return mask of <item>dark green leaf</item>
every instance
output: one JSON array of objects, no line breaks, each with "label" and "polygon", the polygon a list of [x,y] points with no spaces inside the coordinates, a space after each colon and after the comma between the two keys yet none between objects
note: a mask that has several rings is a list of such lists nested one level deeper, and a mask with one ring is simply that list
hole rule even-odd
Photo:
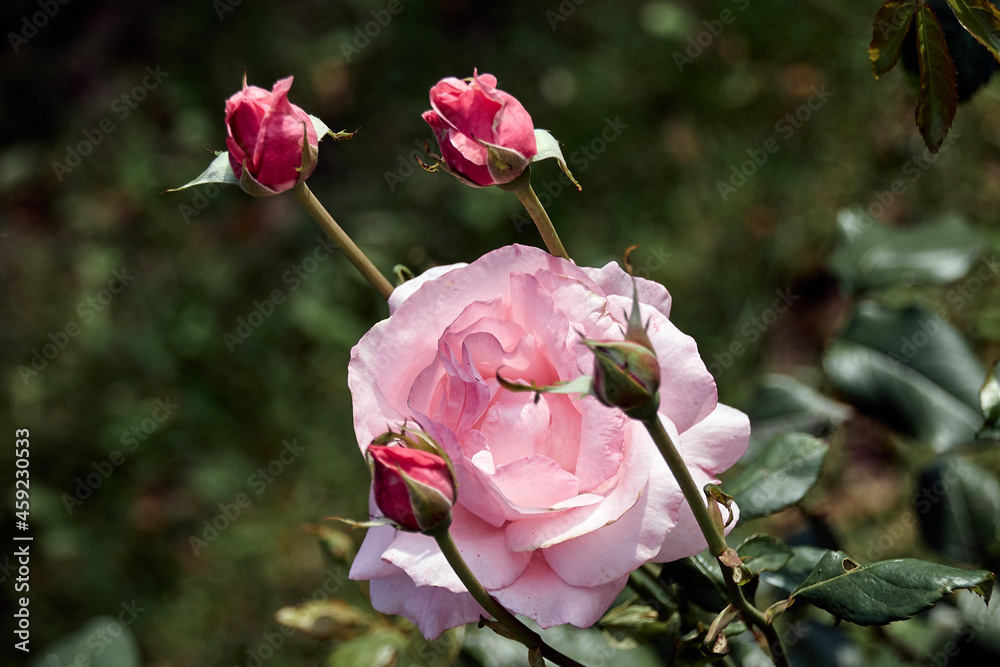
[{"label": "dark green leaf", "polygon": [[771,374],[764,377],[746,409],[752,424],[751,447],[746,457],[755,455],[763,445],[781,433],[800,432],[824,437],[830,430],[850,417],[851,408],[820,393],[811,387],[790,376],[778,374]]},{"label": "dark green leaf", "polygon": [[873,29],[873,35],[869,50],[873,73],[876,78],[889,71],[894,67],[899,57],[903,41],[913,17],[917,0],[888,0],[877,13]]},{"label": "dark green leaf", "polygon": [[958,589],[970,589],[980,594],[988,601],[992,591],[995,575],[985,570],[966,570],[915,559],[897,559],[858,565],[841,551],[830,551],[823,557],[809,576],[791,595],[796,600],[807,601],[841,619],[862,625],[880,625],[907,618],[934,605],[946,594]]},{"label": "dark green leaf", "polygon": [[959,21],[962,25],[976,40],[990,51],[994,57],[1000,60],[1000,12],[986,0],[947,0]]},{"label": "dark green leaf", "polygon": [[736,549],[744,564],[752,574],[757,575],[764,571],[776,572],[781,569],[789,562],[793,555],[793,551],[782,540],[767,534],[755,534],[743,541]]},{"label": "dark green leaf", "polygon": [[777,437],[765,446],[761,453],[745,464],[740,473],[725,485],[726,490],[735,498],[743,520],[771,514],[799,502],[818,479],[829,445],[822,440],[802,433],[789,433]]},{"label": "dark green leaf", "polygon": [[997,554],[1000,543],[1000,483],[994,474],[964,458],[951,457],[937,463],[922,473],[920,480],[920,490],[914,495],[914,502],[927,543],[953,562],[984,565]]},{"label": "dark green leaf", "polygon": [[720,568],[717,561],[705,552],[695,556],[664,563],[658,581],[662,586],[679,585],[687,598],[699,606],[710,611],[717,612],[727,606],[729,602]]},{"label": "dark green leaf", "polygon": [[817,564],[829,550],[813,546],[804,545],[792,547],[792,556],[785,566],[775,572],[764,571],[761,575],[761,579],[773,586],[790,593],[801,585],[813,570]]},{"label": "dark green leaf", "polygon": [[937,17],[928,5],[921,3],[917,6],[916,21],[916,33],[920,79],[920,88],[916,108],[916,122],[930,153],[936,153],[943,142],[953,122],[957,106],[957,92],[955,67],[949,54],[945,36]]},{"label": "dark green leaf", "polygon": [[976,439],[1000,440],[1000,362],[993,363],[980,390],[980,404],[984,420],[983,425],[976,434]]},{"label": "dark green leaf", "polygon": [[970,441],[981,422],[978,394],[979,383],[984,374],[982,366],[957,330],[944,320],[919,307],[889,310],[873,302],[861,302],[854,316],[839,340],[830,346],[824,360],[824,367],[833,385],[854,403],[905,434],[927,442],[939,452]]},{"label": "dark green leaf", "polygon": [[875,222],[859,209],[839,211],[838,222],[845,239],[839,246],[832,257],[831,266],[844,286],[851,292],[858,292],[900,284],[944,284],[958,279],[968,274],[980,252],[983,241],[982,236],[973,230],[959,216],[948,216],[936,222],[910,229],[895,229]]}]

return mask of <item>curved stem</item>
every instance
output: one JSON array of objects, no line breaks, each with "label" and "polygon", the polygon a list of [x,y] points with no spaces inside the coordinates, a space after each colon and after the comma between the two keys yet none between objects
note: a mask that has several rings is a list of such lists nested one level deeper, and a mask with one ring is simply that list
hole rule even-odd
[{"label": "curved stem", "polygon": [[301,182],[292,191],[305,209],[324,231],[339,247],[347,258],[379,293],[386,300],[393,291],[393,286],[374,265],[332,217],[307,186],[305,182]]},{"label": "curved stem", "polygon": [[446,559],[475,600],[510,632],[521,643],[530,649],[539,648],[543,657],[562,667],[585,667],[579,663],[546,644],[537,633],[526,626],[491,596],[477,580],[462,557],[447,528],[447,521],[445,526],[426,532],[436,540]]},{"label": "curved stem", "polygon": [[559,237],[553,224],[547,213],[530,184],[530,169],[526,169],[515,181],[499,186],[503,189],[513,192],[518,198],[534,222],[550,254],[569,260],[571,260]]},{"label": "curved stem", "polygon": [[[703,497],[669,435],[657,416],[643,422],[681,488],[684,495],[707,542],[710,551],[718,560],[727,551],[728,547],[723,533],[712,520]],[[742,589],[733,577],[733,569],[720,560],[719,562],[730,600],[748,625],[758,628],[764,635],[769,645],[772,658],[777,667],[787,667],[788,663],[784,649],[775,630],[763,613],[747,600]]]}]

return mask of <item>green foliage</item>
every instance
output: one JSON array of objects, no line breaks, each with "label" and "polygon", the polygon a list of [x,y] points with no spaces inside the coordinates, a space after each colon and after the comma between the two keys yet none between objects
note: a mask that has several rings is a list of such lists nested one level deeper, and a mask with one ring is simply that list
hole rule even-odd
[{"label": "green foliage", "polygon": [[978,403],[978,384],[983,372],[980,362],[959,333],[950,323],[921,307],[914,306],[892,311],[870,300],[859,304],[845,331],[829,348],[824,359],[824,366],[833,385],[854,402],[907,435],[929,443],[940,452],[972,440],[981,422]]},{"label": "green foliage", "polygon": [[749,537],[740,544],[736,549],[748,570],[755,576],[765,571],[774,572],[782,570],[792,558],[794,553],[786,544],[779,539],[768,534],[757,534]]},{"label": "green foliage", "polygon": [[724,584],[718,562],[708,554],[704,552],[697,555],[663,564],[658,580],[659,584],[664,587],[679,586],[684,597],[705,610],[717,612],[725,607],[728,603]]},{"label": "green foliage", "polygon": [[965,458],[952,455],[935,462],[921,473],[920,487],[926,490],[915,501],[915,507],[920,513],[921,527],[926,543],[951,562],[988,565],[995,569],[1000,563],[1000,480],[993,474]]},{"label": "green foliage", "polygon": [[895,65],[899,58],[904,39],[911,24],[918,0],[888,0],[879,10],[876,16],[872,39],[869,49],[873,72],[876,78],[890,71]]},{"label": "green foliage", "polygon": [[808,578],[822,558],[828,553],[827,549],[811,546],[797,546],[792,548],[792,556],[784,566],[775,572],[764,572],[761,577],[769,584],[790,594],[795,590]]},{"label": "green foliage", "polygon": [[985,420],[983,426],[975,435],[979,439],[1000,440],[1000,373],[1000,363],[994,361],[980,390],[980,405]]},{"label": "green foliage", "polygon": [[1000,13],[988,0],[947,0],[949,5],[964,28],[981,44],[987,48],[994,57],[1000,60]]},{"label": "green foliage", "polygon": [[934,222],[903,229],[893,228],[875,222],[858,208],[839,211],[838,221],[844,240],[831,257],[830,264],[842,285],[854,294],[897,285],[946,284],[967,275],[980,253],[984,238],[959,217],[950,215]]},{"label": "green foliage", "polygon": [[726,489],[736,500],[744,520],[771,514],[798,503],[815,483],[819,476],[829,447],[823,440],[802,433],[787,433],[775,438],[754,458],[746,463],[740,473],[726,484]]},{"label": "green foliage", "polygon": [[850,407],[825,395],[794,377],[778,374],[768,374],[761,379],[760,384],[746,408],[753,424],[752,437],[752,451],[780,434],[791,432],[803,432],[818,436],[826,434],[849,418],[851,411]]},{"label": "green foliage", "polygon": [[949,55],[947,41],[938,19],[928,5],[919,3],[915,20],[920,80],[920,85],[916,109],[916,123],[928,148],[933,154],[938,151],[953,123],[957,107],[957,93],[955,67]]},{"label": "green foliage", "polygon": [[914,559],[899,559],[859,565],[842,552],[831,550],[825,554],[804,582],[792,592],[792,599],[807,601],[829,612],[838,618],[862,625],[882,624],[905,619],[932,606],[946,594],[958,589],[969,589],[981,594],[988,603],[996,576],[985,570],[965,570]]},{"label": "green foliage", "polygon": [[31,663],[33,667],[48,667],[61,664],[66,665],[85,664],[95,667],[139,667],[143,664],[140,654],[138,642],[128,625],[121,623],[114,617],[102,616],[90,620],[74,633],[62,639],[48,648],[44,657],[38,657]]},{"label": "green foliage", "polygon": [[[876,78],[891,70],[903,52],[905,66],[912,71],[914,60],[919,77],[915,117],[917,126],[930,152],[935,154],[939,150],[954,121],[958,102],[967,99],[996,70],[996,63],[991,61],[985,65],[976,50],[977,43],[996,59],[1000,60],[1000,13],[989,0],[940,0],[889,0],[877,11],[869,54],[873,72]],[[915,52],[915,57],[906,52],[907,48]]]}]

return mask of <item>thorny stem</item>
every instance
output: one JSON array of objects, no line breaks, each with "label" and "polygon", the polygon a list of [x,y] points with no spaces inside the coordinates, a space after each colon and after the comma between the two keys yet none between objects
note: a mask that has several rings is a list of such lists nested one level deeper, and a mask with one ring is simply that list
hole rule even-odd
[{"label": "thorny stem", "polygon": [[393,286],[383,275],[345,232],[316,198],[303,181],[292,190],[298,200],[324,231],[337,245],[347,258],[379,293],[386,300],[393,291]]},{"label": "thorny stem", "polygon": [[[718,560],[727,551],[728,547],[724,535],[711,519],[702,494],[695,483],[687,467],[658,417],[643,422],[679,484],[700,528],[706,539],[710,551]],[[720,560],[719,564],[721,568],[730,600],[748,625],[759,629],[766,639],[776,667],[788,667],[786,653],[775,630],[763,613],[746,599],[740,586],[733,578],[733,569]]]},{"label": "thorny stem", "polygon": [[436,540],[446,559],[468,591],[479,604],[508,630],[517,640],[530,649],[539,648],[543,657],[562,667],[584,667],[583,665],[545,643],[538,634],[526,626],[491,596],[479,582],[469,568],[461,555],[448,530],[447,521],[442,526],[426,532]]}]

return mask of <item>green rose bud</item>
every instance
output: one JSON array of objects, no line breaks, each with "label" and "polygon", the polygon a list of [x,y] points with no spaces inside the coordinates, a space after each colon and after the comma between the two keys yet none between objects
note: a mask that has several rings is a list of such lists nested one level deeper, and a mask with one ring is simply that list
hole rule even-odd
[{"label": "green rose bud", "polygon": [[594,352],[595,358],[593,377],[593,392],[604,405],[621,408],[629,417],[646,420],[655,418],[659,405],[660,366],[654,352],[642,344],[629,341],[585,341]]}]

